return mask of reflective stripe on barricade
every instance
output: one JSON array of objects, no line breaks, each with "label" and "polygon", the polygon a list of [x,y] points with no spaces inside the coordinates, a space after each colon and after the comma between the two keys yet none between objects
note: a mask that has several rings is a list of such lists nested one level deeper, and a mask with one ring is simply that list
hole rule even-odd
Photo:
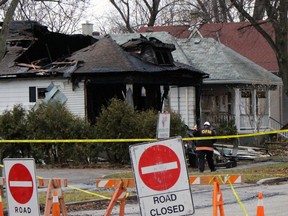
[{"label": "reflective stripe on barricade", "polygon": [[244,183],[244,180],[242,176],[240,175],[214,175],[208,176],[202,175],[204,176],[191,176],[189,177],[191,186],[192,185],[211,185],[215,183],[213,182],[216,182],[220,184],[240,184]]},{"label": "reflective stripe on barricade", "polygon": [[[56,178],[58,179],[53,179],[53,184],[56,184],[58,188],[59,187],[67,187],[68,185],[68,180],[63,178]],[[39,178],[41,179],[37,179],[37,183],[38,187],[47,187],[49,186],[49,182],[51,178]]]},{"label": "reflective stripe on barricade", "polygon": [[[213,185],[214,182],[218,182],[220,184],[240,184],[244,183],[244,179],[243,176],[239,175],[213,175],[205,176],[207,175],[203,175],[199,176],[190,176],[189,179],[191,185]],[[127,188],[131,188],[136,187],[135,180],[132,178],[126,178],[122,179],[96,179],[96,188],[113,188],[117,187],[117,186],[121,180],[123,181],[123,185]]]},{"label": "reflective stripe on barricade", "polygon": [[125,178],[121,179],[96,179],[96,187],[99,188],[114,188],[118,186],[121,181],[123,182],[123,186],[127,188],[132,188],[136,187],[135,180],[132,178]]}]

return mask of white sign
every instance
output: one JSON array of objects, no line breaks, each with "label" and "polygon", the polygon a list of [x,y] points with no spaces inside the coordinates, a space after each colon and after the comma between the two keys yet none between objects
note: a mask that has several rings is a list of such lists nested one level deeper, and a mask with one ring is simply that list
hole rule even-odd
[{"label": "white sign", "polygon": [[177,137],[175,138],[149,143],[138,144],[130,146],[129,150],[133,168],[141,213],[142,216],[163,216],[161,215],[169,216],[190,215],[194,214],[194,207],[187,169],[184,151],[181,137]]},{"label": "white sign", "polygon": [[38,195],[36,178],[35,169],[35,164],[34,159],[20,159],[10,158],[3,160],[4,164],[5,177],[6,181],[6,186],[9,216],[35,216],[40,215],[38,200]]},{"label": "white sign", "polygon": [[170,137],[170,113],[159,113],[157,127],[157,138],[160,139],[165,139]]}]

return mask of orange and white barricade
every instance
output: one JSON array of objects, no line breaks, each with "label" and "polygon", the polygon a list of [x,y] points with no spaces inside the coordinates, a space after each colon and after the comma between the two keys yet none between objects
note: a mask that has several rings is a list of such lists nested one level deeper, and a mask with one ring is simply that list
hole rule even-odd
[{"label": "orange and white barricade", "polygon": [[64,200],[64,195],[62,189],[62,187],[67,187],[68,183],[67,179],[39,179],[38,183],[38,187],[47,187],[46,203],[45,205],[44,216],[50,216],[51,212],[51,208],[52,210],[52,216],[60,216],[62,211],[62,216],[68,216],[67,211]]},{"label": "orange and white barricade", "polygon": [[[217,216],[218,208],[220,211],[220,216],[224,216],[224,203],[221,190],[220,189],[220,185],[227,184],[240,184],[244,183],[244,178],[240,175],[200,175],[198,176],[189,176],[189,180],[191,185],[214,185],[213,200],[212,198],[213,208],[213,216]],[[126,188],[130,188],[136,187],[135,180],[131,178],[122,179],[96,179],[96,188],[117,188],[115,192],[108,208],[105,215],[106,216],[110,215],[111,212],[114,205],[117,200],[115,197],[119,196],[120,192],[119,188],[124,187],[125,189],[121,190],[126,192]],[[123,210],[123,214],[121,214],[121,207],[120,209],[120,216],[124,215],[124,209]]]},{"label": "orange and white barricade", "polygon": [[213,209],[213,216],[218,216],[218,211],[219,209],[220,216],[224,216],[225,215],[224,212],[224,203],[222,193],[220,189],[219,183],[216,181],[214,181],[214,188],[212,201]]},{"label": "orange and white barricade", "polygon": [[126,194],[127,190],[125,186],[124,187],[124,182],[120,180],[120,181],[117,186],[115,191],[104,215],[105,216],[110,216],[111,213],[114,206],[117,201],[120,202],[120,207],[119,216],[124,216],[125,205],[126,199]]}]

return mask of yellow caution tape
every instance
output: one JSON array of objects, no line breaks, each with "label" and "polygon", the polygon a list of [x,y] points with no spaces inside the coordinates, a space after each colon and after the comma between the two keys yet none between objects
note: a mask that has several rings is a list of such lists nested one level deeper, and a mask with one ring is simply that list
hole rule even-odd
[{"label": "yellow caution tape", "polygon": [[[89,191],[83,190],[79,188],[73,187],[75,186],[68,185],[67,187],[71,189],[77,190],[84,193],[92,195],[105,199],[111,200],[111,198],[95,193]],[[36,176],[36,178],[41,179],[42,179],[44,178],[40,176]],[[128,194],[125,196],[128,197]],[[3,164],[2,166],[4,167]]]},{"label": "yellow caution tape", "polygon": [[[157,139],[151,138],[134,138],[132,139],[53,139],[45,140],[47,139],[39,140],[0,140],[0,143],[97,143],[118,142],[146,142],[157,141]],[[226,139],[237,138],[248,137],[265,135],[279,133],[288,132],[288,128],[284,130],[275,130],[271,131],[261,132],[246,134],[229,135],[221,136],[201,137],[195,137],[185,138],[181,139],[184,141],[193,140],[198,140],[219,139]]]},{"label": "yellow caution tape", "polygon": [[226,177],[228,177],[228,181],[232,191],[236,199],[245,215],[246,216],[248,216],[248,214],[244,206],[235,190],[229,178],[229,176]]},{"label": "yellow caution tape", "polygon": [[[67,187],[71,189],[77,190],[84,193],[96,196],[104,199],[107,199],[111,200],[111,198],[105,196],[95,193],[88,191],[83,190],[79,188],[73,187],[75,186],[68,185]],[[36,176],[36,178],[41,179],[42,179],[44,178],[40,176]]]},{"label": "yellow caution tape", "polygon": [[83,190],[79,188],[78,188],[68,185],[68,188],[80,191],[81,192],[92,195],[102,198],[106,199],[111,200],[111,198],[105,196],[95,193],[88,191]]}]

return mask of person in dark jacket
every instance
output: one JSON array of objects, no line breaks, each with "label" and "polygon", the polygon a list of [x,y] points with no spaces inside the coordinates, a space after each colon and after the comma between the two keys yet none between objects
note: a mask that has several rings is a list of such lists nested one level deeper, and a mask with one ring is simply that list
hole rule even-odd
[{"label": "person in dark jacket", "polygon": [[[213,152],[214,148],[213,144],[218,140],[215,139],[209,139],[205,140],[197,140],[196,145],[196,151],[198,159],[198,167],[200,172],[204,172],[205,166],[205,156],[211,172],[216,171],[213,159]],[[203,128],[201,128],[194,132],[194,136],[197,137],[201,137],[216,136],[216,134],[215,130],[212,130],[211,127],[210,123],[206,121]]]}]

